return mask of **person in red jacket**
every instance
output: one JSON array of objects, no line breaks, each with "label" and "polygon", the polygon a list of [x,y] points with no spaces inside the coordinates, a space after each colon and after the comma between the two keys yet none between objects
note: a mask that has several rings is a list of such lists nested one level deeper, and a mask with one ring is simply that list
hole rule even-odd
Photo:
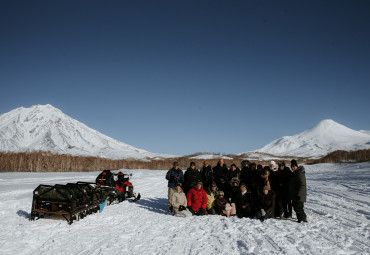
[{"label": "person in red jacket", "polygon": [[187,195],[188,207],[190,211],[194,215],[205,215],[206,213],[207,200],[208,200],[206,193],[203,189],[203,183],[198,181],[197,185],[190,190]]}]

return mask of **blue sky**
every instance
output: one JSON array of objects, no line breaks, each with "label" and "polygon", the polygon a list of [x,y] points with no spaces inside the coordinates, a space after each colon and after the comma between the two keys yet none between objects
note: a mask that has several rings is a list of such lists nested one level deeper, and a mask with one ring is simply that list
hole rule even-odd
[{"label": "blue sky", "polygon": [[51,104],[70,116],[107,135],[134,146],[158,153],[183,154],[206,152],[237,153],[257,149],[282,136],[296,134],[314,125],[321,120],[329,118],[354,129],[370,129],[370,30],[370,1],[142,1],[0,1],[0,79],[1,89],[0,114],[21,106],[27,107],[37,104]]}]

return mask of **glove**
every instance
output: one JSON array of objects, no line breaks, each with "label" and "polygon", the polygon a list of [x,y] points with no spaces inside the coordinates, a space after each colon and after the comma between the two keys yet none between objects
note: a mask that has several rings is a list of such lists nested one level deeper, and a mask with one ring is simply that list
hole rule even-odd
[{"label": "glove", "polygon": [[181,211],[186,210],[185,206],[181,205],[179,207],[179,211]]},{"label": "glove", "polygon": [[263,217],[267,214],[266,213],[264,209],[261,209],[261,214]]}]

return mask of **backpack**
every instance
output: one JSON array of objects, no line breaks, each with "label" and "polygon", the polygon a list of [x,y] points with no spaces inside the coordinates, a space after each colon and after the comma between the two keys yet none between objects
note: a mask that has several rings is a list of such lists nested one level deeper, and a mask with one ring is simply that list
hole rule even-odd
[{"label": "backpack", "polygon": [[115,185],[113,173],[109,170],[105,170],[101,173],[100,173],[96,179],[96,184],[106,186],[110,186],[114,187]]}]

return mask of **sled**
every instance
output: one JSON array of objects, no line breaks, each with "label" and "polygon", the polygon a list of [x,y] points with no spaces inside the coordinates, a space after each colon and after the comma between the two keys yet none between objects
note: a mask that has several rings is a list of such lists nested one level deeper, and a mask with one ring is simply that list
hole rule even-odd
[{"label": "sled", "polygon": [[40,185],[33,191],[33,199],[30,220],[34,220],[48,216],[61,216],[68,221],[69,224],[72,224],[74,220],[79,220],[90,214],[95,213],[99,211],[99,206],[105,201],[100,199],[95,200],[88,195],[87,190],[81,187],[88,187],[85,185],[71,184],[63,185],[57,184],[53,186],[49,185]]}]

